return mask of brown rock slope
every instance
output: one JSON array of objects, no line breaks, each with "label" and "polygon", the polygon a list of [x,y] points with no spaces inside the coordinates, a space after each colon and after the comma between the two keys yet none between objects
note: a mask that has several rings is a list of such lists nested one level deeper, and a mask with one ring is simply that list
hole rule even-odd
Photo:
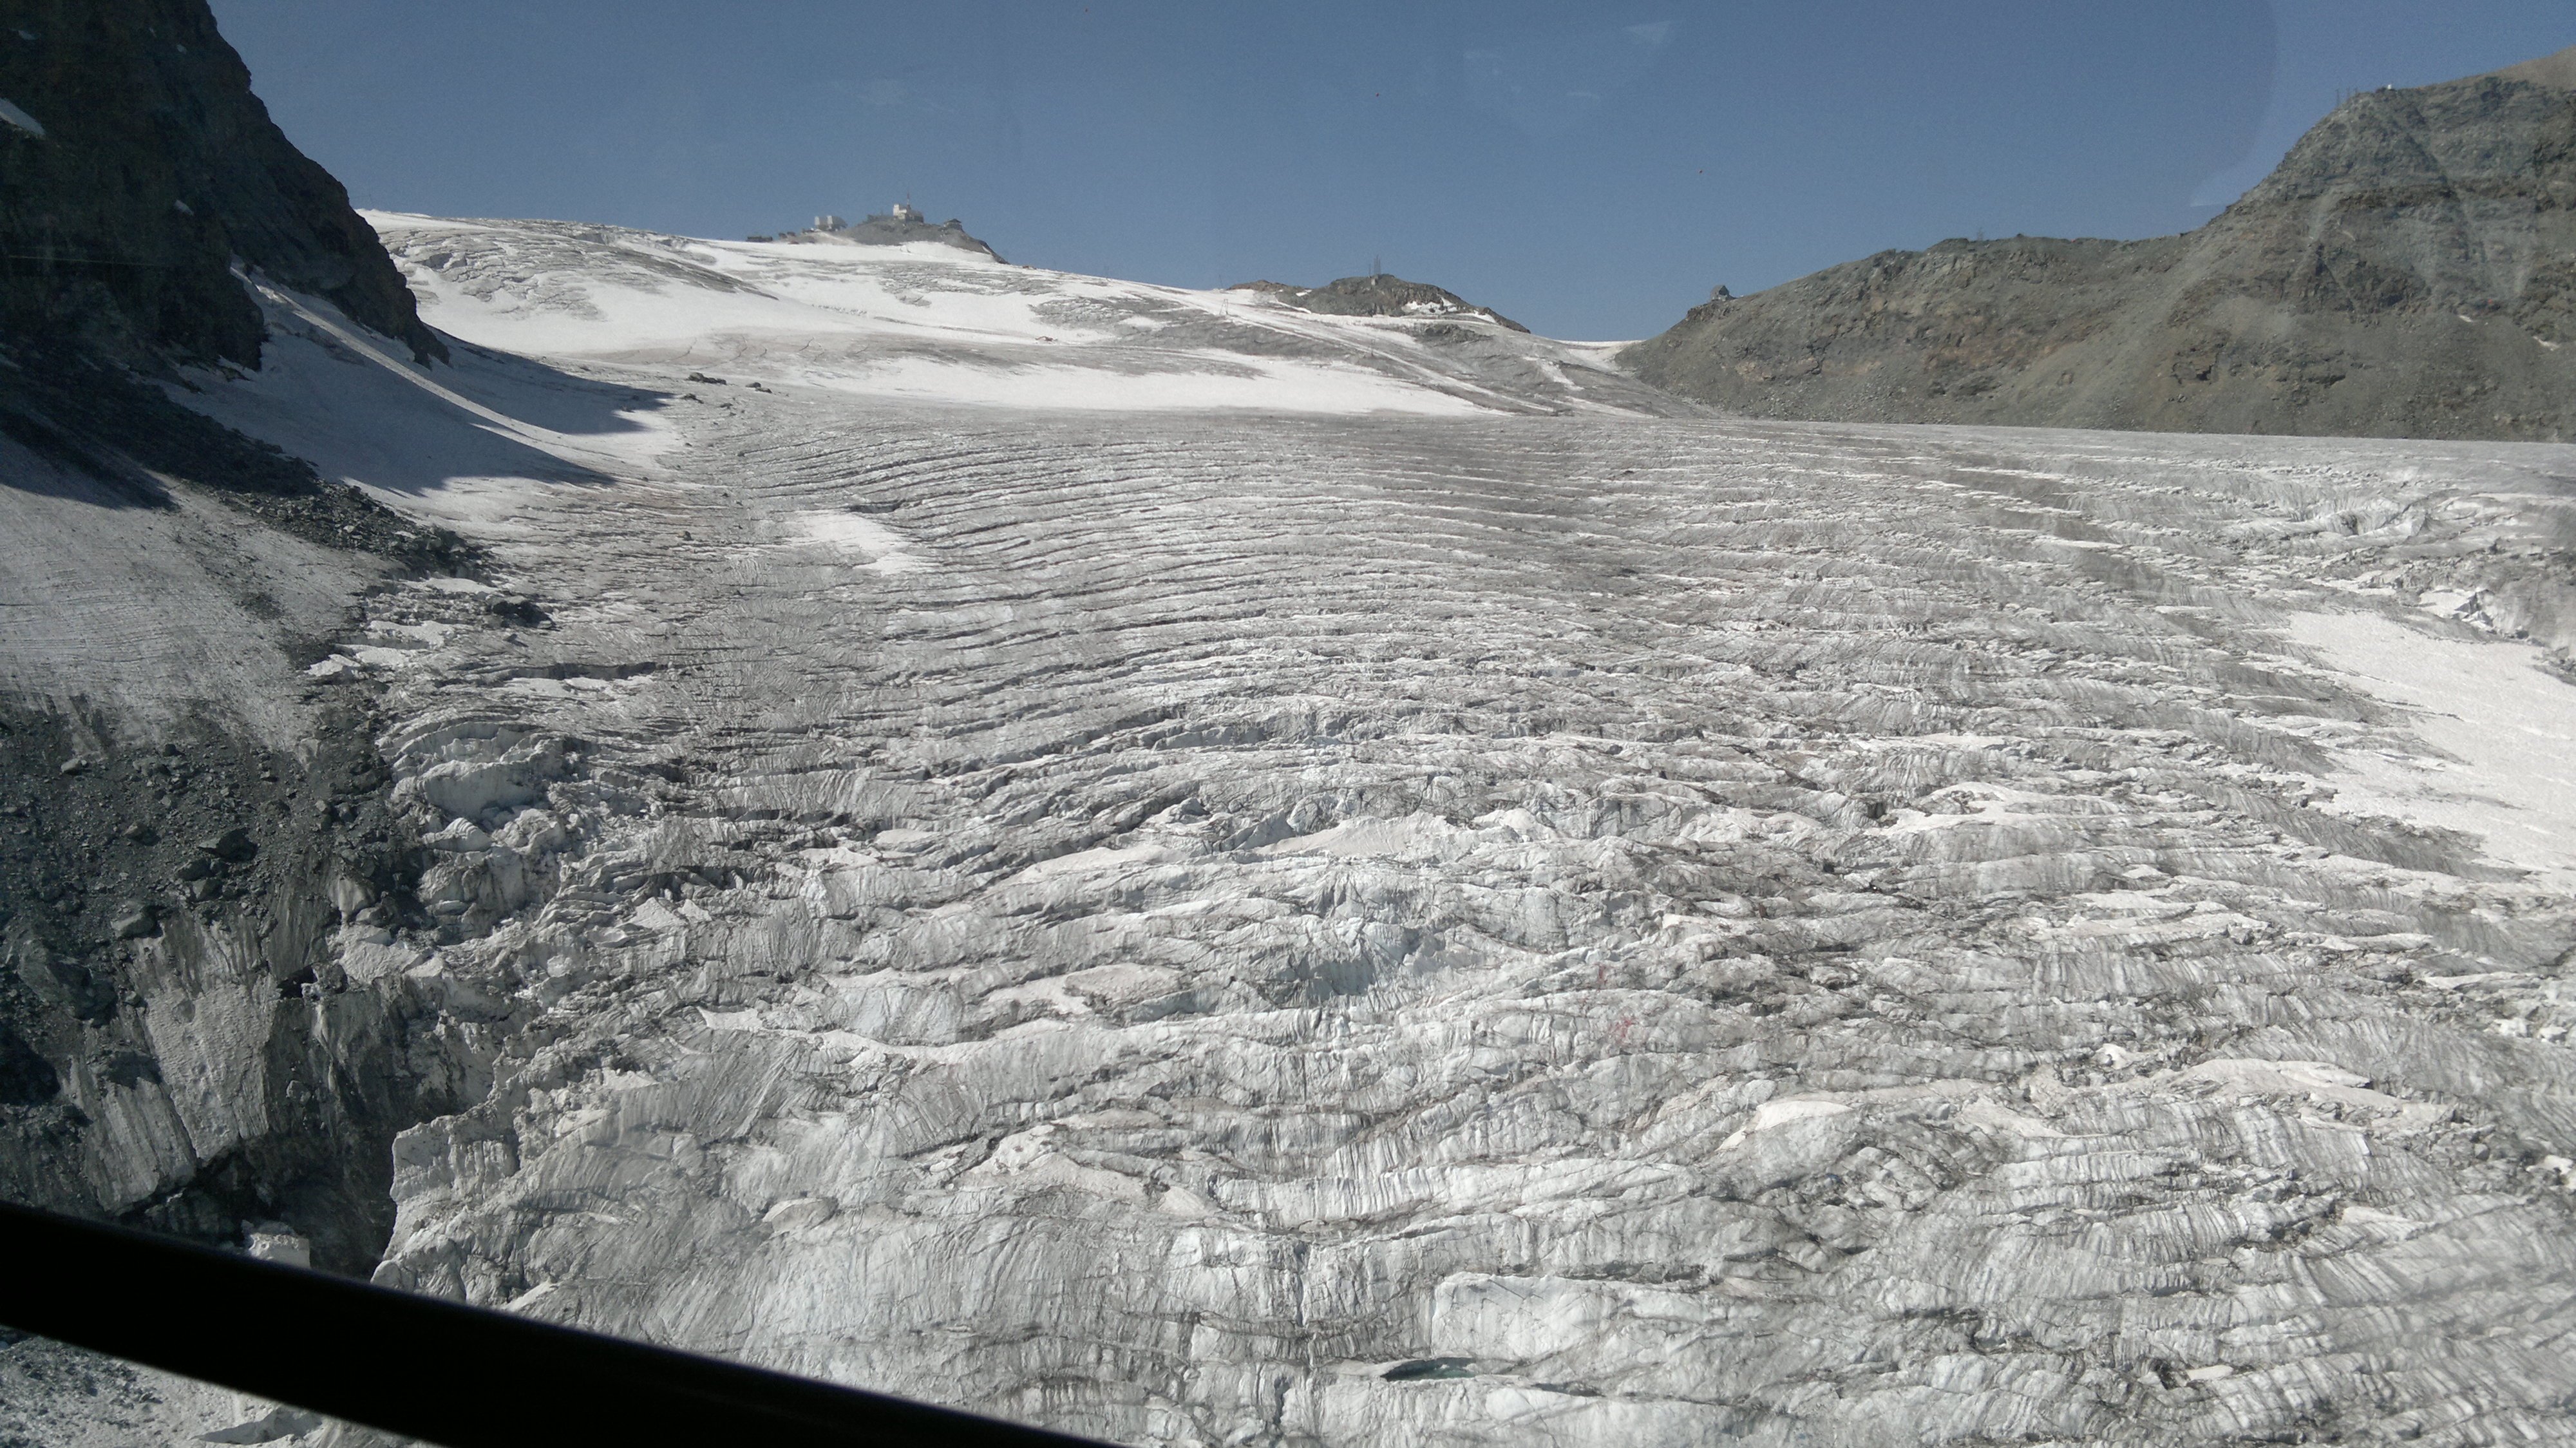
[{"label": "brown rock slope", "polygon": [[2205,227],[2184,235],[2129,242],[2019,237],[1880,253],[1739,300],[1720,296],[1623,356],[1647,380],[1749,415],[1836,420],[1956,422],[2195,431],[2559,440],[2576,432],[2576,52],[2576,48],[2484,77],[2352,97],[2310,131],[2266,180]]}]

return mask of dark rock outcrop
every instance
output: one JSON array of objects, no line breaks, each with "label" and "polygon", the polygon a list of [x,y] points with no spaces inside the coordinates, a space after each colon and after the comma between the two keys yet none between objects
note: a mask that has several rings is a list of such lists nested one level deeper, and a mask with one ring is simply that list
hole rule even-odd
[{"label": "dark rock outcrop", "polygon": [[[327,1270],[367,1271],[391,1230],[390,1143],[396,1132],[453,1104],[442,1008],[401,977],[353,981],[337,952],[352,919],[376,929],[416,924],[417,842],[396,823],[364,700],[324,703],[249,664],[155,720],[85,696],[29,686],[13,667],[0,694],[0,1198],[231,1245],[250,1223],[285,1221]],[[177,363],[259,365],[264,323],[233,265],[318,296],[425,357],[446,356],[384,250],[337,184],[274,127],[202,0],[0,0],[0,497],[20,579],[32,558],[117,536],[169,588],[200,566],[239,589],[239,610],[186,617],[172,605],[146,631],[204,627],[226,653],[275,650],[280,670],[311,659],[331,605],[275,599],[271,558],[376,553],[317,592],[465,563],[454,535],[421,528],[300,460],[171,401]],[[45,590],[75,614],[100,591],[69,575]],[[229,506],[192,513],[185,495],[200,487]]]},{"label": "dark rock outcrop", "polygon": [[1445,289],[1384,274],[1341,278],[1317,288],[1302,288],[1270,281],[1245,282],[1231,289],[1261,292],[1292,306],[1325,315],[1421,318],[1481,318],[1524,333],[1529,329],[1490,309],[1472,304]]},{"label": "dark rock outcrop", "polygon": [[369,227],[352,211],[344,187],[287,141],[251,90],[248,69],[220,34],[204,0],[6,0],[0,12],[0,133],[0,326],[12,335],[63,341],[128,361],[154,355],[257,366],[262,329],[259,313],[229,270],[234,258],[290,287],[329,298],[354,320],[406,342],[418,357],[445,357],[443,345],[418,319],[413,298]]},{"label": "dark rock outcrop", "polygon": [[352,211],[341,184],[288,143],[249,88],[249,71],[218,33],[204,0],[0,0],[0,435],[106,485],[129,502],[162,507],[167,479],[202,485],[277,527],[319,543],[383,553],[413,568],[454,568],[461,560],[451,537],[423,533],[356,490],[326,486],[310,465],[175,404],[150,382],[176,363],[260,364],[263,316],[231,269],[239,263],[296,290],[327,297],[352,319],[402,341],[421,359],[447,357],[372,229]]},{"label": "dark rock outcrop", "polygon": [[283,1219],[309,1240],[318,1265],[353,1274],[371,1268],[392,1225],[390,1144],[398,1130],[452,1106],[460,1079],[446,1066],[441,1011],[406,980],[352,981],[334,948],[344,913],[398,923],[413,905],[420,849],[389,809],[389,784],[362,706],[323,710],[300,762],[202,720],[183,746],[120,745],[106,720],[62,719],[0,698],[0,1198],[222,1244],[239,1241],[243,1222]]},{"label": "dark rock outcrop", "polygon": [[874,245],[894,245],[928,242],[1003,260],[990,245],[968,233],[956,217],[935,225],[906,205],[889,214],[866,217],[857,223],[841,223],[838,217],[819,218],[815,228],[774,238],[790,242],[825,240]]},{"label": "dark rock outcrop", "polygon": [[2576,435],[2576,205],[2576,49],[2492,75],[2352,97],[2310,131],[2270,177],[2209,224],[2189,234],[2131,242],[2020,237],[1877,254],[1742,299],[1718,296],[1624,357],[1646,379],[1702,400],[1756,415],[1833,420],[1967,422],[2194,431],[2550,439]]}]

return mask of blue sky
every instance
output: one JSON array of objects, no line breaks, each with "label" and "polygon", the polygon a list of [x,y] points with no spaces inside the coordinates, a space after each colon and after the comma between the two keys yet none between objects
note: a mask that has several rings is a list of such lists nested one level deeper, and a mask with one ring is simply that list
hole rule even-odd
[{"label": "blue sky", "polygon": [[1774,3],[1216,3],[825,3],[821,0],[212,0],[278,122],[365,205],[455,215],[564,217],[726,238],[878,210],[908,194],[937,220],[954,215],[1016,262],[1200,287],[1264,278],[1312,284],[1371,267],[1441,284],[1556,336],[1604,338],[1651,335],[1722,282],[1740,294],[1876,250],[1979,234],[2145,236],[2190,228],[2260,176],[2343,91],[2455,78],[2576,44],[2576,0],[1778,0]]}]

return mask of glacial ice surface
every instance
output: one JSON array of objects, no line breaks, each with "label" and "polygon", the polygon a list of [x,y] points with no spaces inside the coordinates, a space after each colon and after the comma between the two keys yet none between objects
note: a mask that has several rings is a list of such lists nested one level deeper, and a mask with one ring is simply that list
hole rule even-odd
[{"label": "glacial ice surface", "polygon": [[548,625],[496,621],[472,590],[425,581],[378,591],[332,671],[382,688],[398,795],[429,842],[431,933],[344,932],[351,980],[402,979],[484,1022],[486,1097],[400,1139],[386,1283],[1139,1444],[2576,1441],[2576,1085],[2566,852],[2571,448],[1740,423],[1666,404],[1547,340],[1339,318],[963,259],[694,242],[602,228],[375,216],[437,326],[471,344],[441,384],[530,424],[499,429],[280,313],[271,371],[191,399],[487,543]]}]

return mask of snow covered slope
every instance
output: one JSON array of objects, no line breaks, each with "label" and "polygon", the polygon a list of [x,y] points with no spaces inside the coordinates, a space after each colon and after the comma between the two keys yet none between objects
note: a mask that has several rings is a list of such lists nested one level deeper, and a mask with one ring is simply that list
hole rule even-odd
[{"label": "snow covered slope", "polygon": [[1592,409],[1686,412],[1688,407],[1603,368],[1596,351],[1554,343],[1479,319],[1429,323],[1316,316],[1254,292],[1184,290],[1020,267],[936,243],[876,247],[811,238],[791,243],[713,242],[571,223],[455,221],[373,212],[386,245],[415,285],[431,324],[482,346],[549,357],[703,370],[733,381],[811,387],[858,395],[1031,408],[1199,410],[1447,415]]},{"label": "snow covered slope", "polygon": [[[1145,1444],[2227,1443],[2382,1433],[2428,1443],[2576,1440],[2576,1062],[2567,788],[2576,448],[1769,424],[1677,415],[1561,342],[1351,318],[944,257],[693,242],[578,226],[377,218],[458,362],[415,368],[308,299],[270,293],[271,367],[188,398],[488,547],[484,577],[379,583],[294,682],[372,711],[387,788],[429,863],[414,887],[325,916],[333,968],[285,992],[238,966],[260,1008],[339,1022],[369,999],[403,1002],[408,1068],[445,1083],[393,1149],[387,1282]],[[177,1089],[130,1070],[118,1101]]]}]

